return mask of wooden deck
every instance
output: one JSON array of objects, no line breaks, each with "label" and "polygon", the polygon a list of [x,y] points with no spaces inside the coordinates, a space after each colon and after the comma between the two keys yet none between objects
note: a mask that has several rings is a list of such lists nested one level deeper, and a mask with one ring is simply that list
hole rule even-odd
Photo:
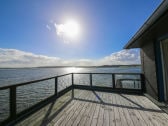
[{"label": "wooden deck", "polygon": [[29,117],[24,120],[16,125],[20,126],[24,126],[28,125],[35,126],[41,126],[45,125],[54,126],[107,126],[168,126],[168,115],[161,110],[147,98],[144,96],[132,95],[112,93],[98,92],[82,90],[75,90],[75,95],[73,100],[70,100],[71,94],[70,92],[56,101],[48,105]]}]

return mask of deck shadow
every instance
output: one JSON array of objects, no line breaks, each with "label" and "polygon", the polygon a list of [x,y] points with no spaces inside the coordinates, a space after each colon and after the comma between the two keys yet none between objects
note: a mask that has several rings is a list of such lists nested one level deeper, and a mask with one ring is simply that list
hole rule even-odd
[{"label": "deck shadow", "polygon": [[129,101],[134,104],[140,107],[140,108],[144,108],[144,107],[140,105],[128,98],[121,94],[119,94],[119,95],[128,101]]},{"label": "deck shadow", "polygon": [[85,102],[89,102],[99,104],[110,106],[124,108],[128,109],[132,109],[144,111],[152,112],[165,113],[161,110],[151,109],[142,107],[142,106],[136,103],[130,99],[126,97],[121,94],[117,94],[120,96],[124,98],[130,102],[131,102],[139,107],[128,106],[126,105],[122,105],[111,103],[110,103],[103,101],[103,99],[94,91],[92,91],[93,93],[99,101],[94,100],[90,100],[81,98],[74,98],[74,100],[77,100]]},{"label": "deck shadow", "polygon": [[45,126],[51,122],[64,108],[74,99],[72,98],[70,99],[65,103],[55,112],[50,116],[50,115],[55,104],[56,100],[52,102],[47,112],[46,113],[46,114],[42,121],[40,126]]}]

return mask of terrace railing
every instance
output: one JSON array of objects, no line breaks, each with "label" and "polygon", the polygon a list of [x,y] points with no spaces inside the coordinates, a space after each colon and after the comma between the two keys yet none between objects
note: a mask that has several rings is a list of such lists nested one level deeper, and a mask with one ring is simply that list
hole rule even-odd
[{"label": "terrace railing", "polygon": [[[16,122],[22,119],[22,117],[27,116],[41,108],[50,102],[62,96],[66,93],[70,91],[72,91],[72,100],[74,96],[74,89],[79,89],[92,90],[110,92],[132,93],[141,94],[145,91],[144,81],[144,77],[143,74],[139,73],[68,73],[70,74],[66,74],[47,78],[31,81],[12,85],[0,87],[0,91],[6,91],[6,93],[4,93],[8,98],[5,98],[8,99],[10,103],[4,106],[8,108],[9,115],[5,118],[2,120],[0,120],[0,125],[6,124],[10,122]],[[33,103],[29,103],[30,101],[31,100],[24,101],[24,105],[23,106],[21,101],[19,102],[20,97],[24,100],[24,96],[28,97],[29,99],[28,95],[31,95],[30,98],[34,97],[38,97],[36,100],[35,98]],[[47,93],[41,97],[38,96],[38,92],[40,94]],[[31,94],[33,89],[36,93],[35,92],[34,96]],[[0,92],[0,98],[3,98],[3,94]],[[19,110],[21,105],[24,109]],[[39,87],[43,87],[42,89]],[[25,94],[23,93],[28,92]],[[27,106],[25,105],[30,104]],[[2,111],[1,108],[0,111]],[[2,114],[1,117],[3,116]]]}]

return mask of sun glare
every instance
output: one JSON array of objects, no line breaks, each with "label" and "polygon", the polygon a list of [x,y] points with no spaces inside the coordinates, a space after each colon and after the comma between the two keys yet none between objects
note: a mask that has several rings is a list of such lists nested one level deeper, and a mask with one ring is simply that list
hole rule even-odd
[{"label": "sun glare", "polygon": [[81,71],[82,68],[70,67],[71,68],[67,68],[66,71],[66,72],[70,73],[75,72],[73,73]]},{"label": "sun glare", "polygon": [[76,21],[72,20],[70,20],[66,22],[65,25],[65,35],[70,38],[77,38],[79,36],[80,28],[79,30],[79,25]]}]

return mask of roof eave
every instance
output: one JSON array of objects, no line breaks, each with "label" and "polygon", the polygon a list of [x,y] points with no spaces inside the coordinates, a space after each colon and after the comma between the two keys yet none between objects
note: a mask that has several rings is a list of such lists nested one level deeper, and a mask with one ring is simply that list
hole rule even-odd
[{"label": "roof eave", "polygon": [[124,49],[136,48],[140,48],[140,41],[138,41],[142,36],[143,38],[144,33],[148,32],[148,31],[164,14],[168,9],[168,0],[164,0],[154,12],[142,26],[136,33],[128,42],[124,47]]}]

